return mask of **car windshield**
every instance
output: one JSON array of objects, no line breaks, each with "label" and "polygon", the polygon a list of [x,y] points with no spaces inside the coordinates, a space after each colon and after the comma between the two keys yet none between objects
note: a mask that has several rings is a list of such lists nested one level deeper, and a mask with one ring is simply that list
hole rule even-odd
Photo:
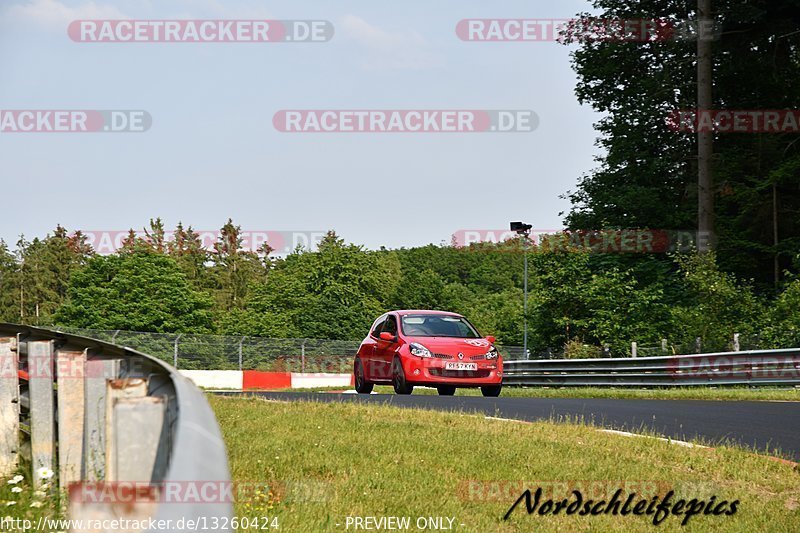
[{"label": "car windshield", "polygon": [[451,315],[413,314],[402,316],[402,331],[406,336],[429,337],[479,338],[480,334],[476,330],[465,318]]}]

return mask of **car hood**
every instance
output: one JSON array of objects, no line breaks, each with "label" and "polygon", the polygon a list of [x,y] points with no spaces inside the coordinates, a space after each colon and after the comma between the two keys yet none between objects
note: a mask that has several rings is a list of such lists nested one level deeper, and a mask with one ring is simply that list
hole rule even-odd
[{"label": "car hood", "polygon": [[471,339],[444,337],[406,337],[409,343],[417,343],[421,344],[433,352],[454,355],[461,353],[468,355],[474,355],[485,354],[489,349],[491,345],[485,338]]}]

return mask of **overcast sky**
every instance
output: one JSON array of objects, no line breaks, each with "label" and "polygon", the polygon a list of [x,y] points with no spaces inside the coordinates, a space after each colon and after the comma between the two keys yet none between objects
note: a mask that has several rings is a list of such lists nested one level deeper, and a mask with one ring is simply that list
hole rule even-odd
[{"label": "overcast sky", "polygon": [[[150,130],[138,133],[0,133],[1,238],[13,244],[22,232],[29,238],[43,236],[59,223],[71,230],[122,230],[142,227],[152,217],[162,217],[170,228],[180,221],[202,230],[217,229],[230,217],[245,230],[335,230],[347,240],[373,248],[411,246],[447,241],[458,229],[505,228],[510,220],[524,220],[541,229],[560,228],[568,202],[559,198],[595,165],[595,112],[577,102],[568,46],[547,42],[465,43],[454,32],[459,20],[470,18],[568,18],[590,8],[587,1],[510,0],[492,3],[479,0],[441,0],[436,2],[169,0],[150,1],[12,0],[0,3],[0,109],[141,109],[153,117]],[[331,21],[336,33],[325,43],[85,43],[71,41],[66,28],[75,19],[307,19]],[[526,109],[539,115],[538,129],[525,133],[281,133],[273,125],[273,115],[283,109]]]}]

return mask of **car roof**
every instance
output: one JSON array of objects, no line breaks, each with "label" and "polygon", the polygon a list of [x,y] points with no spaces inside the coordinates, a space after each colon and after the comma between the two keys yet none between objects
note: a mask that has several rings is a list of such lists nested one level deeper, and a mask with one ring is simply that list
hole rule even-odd
[{"label": "car roof", "polygon": [[395,310],[390,312],[396,313],[402,315],[414,314],[429,315],[437,315],[462,316],[462,315],[453,312],[436,310]]}]

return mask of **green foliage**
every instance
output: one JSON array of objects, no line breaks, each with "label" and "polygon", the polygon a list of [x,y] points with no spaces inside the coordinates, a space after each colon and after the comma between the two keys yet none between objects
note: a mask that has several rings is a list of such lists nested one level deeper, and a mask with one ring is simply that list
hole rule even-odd
[{"label": "green foliage", "polygon": [[348,245],[332,231],[321,242],[317,252],[297,251],[277,263],[264,282],[252,284],[252,296],[247,300],[245,310],[224,320],[223,332],[227,334],[249,334],[273,336],[339,339],[355,339],[363,337],[373,320],[386,309],[386,305],[400,282],[400,265],[395,256],[381,252],[366,252],[360,246]]},{"label": "green foliage", "polygon": [[68,292],[68,300],[58,311],[56,318],[59,323],[73,327],[111,330],[116,329],[159,332],[201,332],[210,331],[212,327],[210,309],[213,303],[208,296],[193,289],[173,258],[144,249],[139,249],[128,253],[106,257],[92,257],[85,268],[73,273]]},{"label": "green foliage", "polygon": [[800,347],[800,279],[795,279],[789,283],[784,291],[777,299],[771,309],[768,318],[769,323],[764,332],[765,344],[777,347]]},{"label": "green foliage", "polygon": [[602,356],[602,350],[596,346],[582,343],[580,340],[574,339],[567,342],[564,348],[564,357],[568,359],[577,359],[598,358]]},{"label": "green foliage", "polygon": [[534,272],[530,308],[534,345],[560,349],[574,340],[599,346],[608,345],[615,356],[627,354],[631,339],[658,339],[667,329],[668,313],[659,287],[654,285],[642,287],[631,274],[614,268],[598,272],[591,267],[590,256],[585,251],[535,253],[530,257]]},{"label": "green foliage", "polygon": [[[101,330],[128,330],[167,333],[218,333],[235,337],[314,338],[359,341],[376,316],[390,309],[413,308],[450,310],[464,314],[483,334],[496,336],[501,345],[521,345],[523,341],[523,254],[518,242],[473,245],[465,248],[432,245],[409,249],[370,251],[346,242],[330,231],[315,252],[300,250],[276,260],[243,249],[238,227],[228,220],[213,251],[204,250],[195,231],[180,224],[170,240],[159,219],[154,219],[142,239],[132,232],[117,255],[96,257],[79,234],[68,235],[62,227],[43,239],[21,240],[14,252],[0,242],[0,319]],[[548,250],[546,246],[529,248],[528,307],[529,348],[534,356],[549,351],[579,357],[609,352],[612,356],[628,356],[631,340],[643,347],[659,344],[662,338],[689,348],[701,336],[704,350],[727,349],[736,331],[754,347],[784,347],[800,345],[800,320],[796,311],[800,302],[800,281],[789,282],[773,304],[755,286],[719,269],[715,255],[686,254],[674,258],[627,254],[598,254],[579,249]],[[221,357],[222,365],[238,366],[238,346],[235,341],[222,356],[216,346],[198,338],[180,344],[190,352],[180,356],[198,366]],[[244,346],[243,358],[268,365],[277,364],[276,354],[267,357],[261,348]],[[174,342],[166,337],[153,337],[152,351],[170,360]]]},{"label": "green foliage", "polygon": [[19,312],[18,299],[19,289],[18,266],[14,256],[8,249],[7,245],[4,241],[0,240],[0,321],[9,322],[16,322],[19,318]]},{"label": "green foliage", "polygon": [[91,252],[82,234],[78,232],[70,236],[63,227],[58,226],[52,234],[48,234],[45,238],[28,241],[23,237],[19,238],[14,255],[9,251],[5,243],[0,242],[0,317],[7,321],[41,325],[51,325],[56,309],[65,301],[71,273],[84,265]]},{"label": "green foliage", "polygon": [[[585,40],[571,56],[578,77],[577,98],[605,115],[595,126],[600,135],[598,143],[604,151],[597,168],[582,178],[577,189],[568,195],[574,205],[566,220],[571,229],[634,228],[692,229],[696,227],[697,193],[697,170],[695,136],[671,131],[665,124],[670,111],[696,108],[696,45],[694,39],[635,42]],[[791,261],[800,244],[800,191],[797,187],[800,151],[797,134],[718,134],[714,141],[715,208],[719,263],[742,279],[753,279],[761,291],[773,288],[780,270],[792,268]],[[797,25],[797,0],[713,0],[713,12],[723,34],[713,43],[714,73],[714,109],[797,109],[800,104],[800,63],[797,52],[800,41]],[[667,0],[593,0],[596,16],[602,19],[644,19],[683,20],[695,17],[696,3]],[[773,240],[773,216],[778,219],[778,243]]]},{"label": "green foliage", "polygon": [[704,351],[729,349],[732,339],[732,331],[747,336],[761,332],[765,312],[763,304],[753,293],[751,286],[738,282],[733,275],[720,271],[713,253],[677,256],[676,260],[680,267],[684,282],[685,297],[682,304],[673,308],[674,322],[676,329],[675,337],[688,344],[698,337],[702,339]]}]

